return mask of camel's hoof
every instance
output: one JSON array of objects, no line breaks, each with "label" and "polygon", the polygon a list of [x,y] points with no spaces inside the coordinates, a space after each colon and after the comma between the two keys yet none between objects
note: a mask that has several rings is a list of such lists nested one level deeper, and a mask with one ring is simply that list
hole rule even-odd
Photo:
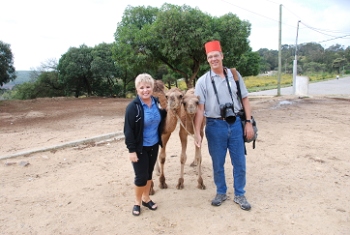
[{"label": "camel's hoof", "polygon": [[179,188],[179,190],[184,188],[184,179],[183,178],[179,178],[178,183],[176,187],[178,190]]},{"label": "camel's hoof", "polygon": [[159,187],[162,189],[167,189],[168,187],[166,183],[164,182],[162,183],[160,183]]},{"label": "camel's hoof", "polygon": [[158,186],[162,189],[164,189],[168,188],[167,184],[165,183],[165,179],[164,175],[161,175],[159,181],[160,179],[160,185]]},{"label": "camel's hoof", "polygon": [[149,194],[152,195],[156,194],[155,193],[154,186],[154,182],[152,181]]},{"label": "camel's hoof", "polygon": [[203,182],[203,180],[201,177],[197,180],[198,184],[197,188],[198,188],[203,190],[207,188],[206,187]]}]

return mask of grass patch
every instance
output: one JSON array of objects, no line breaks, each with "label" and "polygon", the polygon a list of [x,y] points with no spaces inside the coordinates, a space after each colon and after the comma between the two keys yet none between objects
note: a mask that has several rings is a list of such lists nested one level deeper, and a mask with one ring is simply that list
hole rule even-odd
[{"label": "grass patch", "polygon": [[[248,76],[243,78],[246,86],[249,92],[256,92],[266,90],[277,89],[278,87],[278,77],[277,72],[276,74],[268,76]],[[337,76],[335,74],[327,73],[315,73],[313,74],[301,75],[309,77],[309,82],[314,82],[328,80],[333,79]],[[280,87],[285,87],[292,86],[293,84],[293,75],[291,74],[282,74],[281,76]]]}]

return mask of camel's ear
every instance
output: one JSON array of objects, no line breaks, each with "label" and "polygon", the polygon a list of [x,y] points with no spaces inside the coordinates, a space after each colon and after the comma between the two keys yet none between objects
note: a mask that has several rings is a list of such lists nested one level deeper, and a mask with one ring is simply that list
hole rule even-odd
[{"label": "camel's ear", "polygon": [[181,93],[180,98],[183,99],[185,95],[185,91],[181,91]]}]

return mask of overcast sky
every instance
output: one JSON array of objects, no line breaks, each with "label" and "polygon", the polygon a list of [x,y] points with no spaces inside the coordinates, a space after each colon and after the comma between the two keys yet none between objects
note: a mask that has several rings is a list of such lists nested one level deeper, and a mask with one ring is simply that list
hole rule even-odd
[{"label": "overcast sky", "polygon": [[[180,6],[185,5],[198,8],[202,11],[211,15],[219,17],[230,12],[237,15],[240,19],[249,21],[251,25],[250,47],[255,51],[261,48],[278,50],[279,8],[282,3],[282,44],[291,44],[295,45],[297,36],[297,27],[299,19],[298,43],[314,42],[319,43],[326,48],[337,43],[346,46],[350,46],[350,23],[349,19],[350,5],[350,0],[246,0],[242,1],[230,0],[203,1],[197,0],[107,0],[1,0],[0,27],[0,40],[9,44],[14,55],[14,63],[16,70],[28,70],[36,68],[49,59],[59,60],[62,54],[66,53],[70,47],[78,47],[83,44],[93,47],[103,42],[110,43],[114,41],[114,35],[117,25],[121,20],[125,9],[128,5],[135,6],[151,6],[160,8],[164,3],[168,3]],[[335,36],[340,38],[334,40]]]}]

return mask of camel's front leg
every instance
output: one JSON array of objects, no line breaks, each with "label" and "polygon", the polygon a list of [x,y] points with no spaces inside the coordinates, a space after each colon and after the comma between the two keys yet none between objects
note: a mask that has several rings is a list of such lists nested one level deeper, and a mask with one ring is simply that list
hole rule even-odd
[{"label": "camel's front leg", "polygon": [[[189,165],[192,167],[198,166],[198,165],[202,163],[200,161],[200,163],[197,161],[201,160],[201,156],[200,158],[196,157],[198,156],[196,153],[192,163]],[[200,134],[203,142],[204,133],[203,128],[204,128],[204,124],[203,124],[202,123]],[[204,123],[204,120],[203,122]],[[196,150],[197,152],[197,149]],[[200,166],[199,167],[200,169]]]},{"label": "camel's front leg", "polygon": [[154,183],[152,179],[150,190],[149,193],[149,195],[154,195],[155,193],[154,187]]},{"label": "camel's front leg", "polygon": [[178,181],[178,183],[176,187],[178,189],[183,189],[184,187],[184,167],[187,160],[186,150],[187,148],[187,133],[183,128],[182,126],[181,126],[179,134],[181,142],[181,146],[182,146],[181,150],[180,165],[181,163],[180,177]]},{"label": "camel's front leg", "polygon": [[156,173],[159,177],[160,174],[160,168],[159,163],[159,159],[158,158],[160,157],[158,157],[156,163],[155,162]]},{"label": "camel's front leg", "polygon": [[163,134],[162,136],[162,140],[163,146],[164,147],[160,148],[159,158],[160,170],[160,178],[159,176],[160,183],[159,187],[162,189],[166,189],[168,187],[166,183],[165,182],[164,170],[164,166],[166,158],[166,145],[170,137],[170,134]]},{"label": "camel's front leg", "polygon": [[195,158],[198,164],[197,167],[198,167],[197,171],[198,169],[198,181],[197,179],[198,185],[196,186],[200,189],[204,189],[202,190],[206,189],[206,187],[203,182],[201,169],[202,157],[201,152],[201,148],[198,148],[196,145],[195,150]]}]

